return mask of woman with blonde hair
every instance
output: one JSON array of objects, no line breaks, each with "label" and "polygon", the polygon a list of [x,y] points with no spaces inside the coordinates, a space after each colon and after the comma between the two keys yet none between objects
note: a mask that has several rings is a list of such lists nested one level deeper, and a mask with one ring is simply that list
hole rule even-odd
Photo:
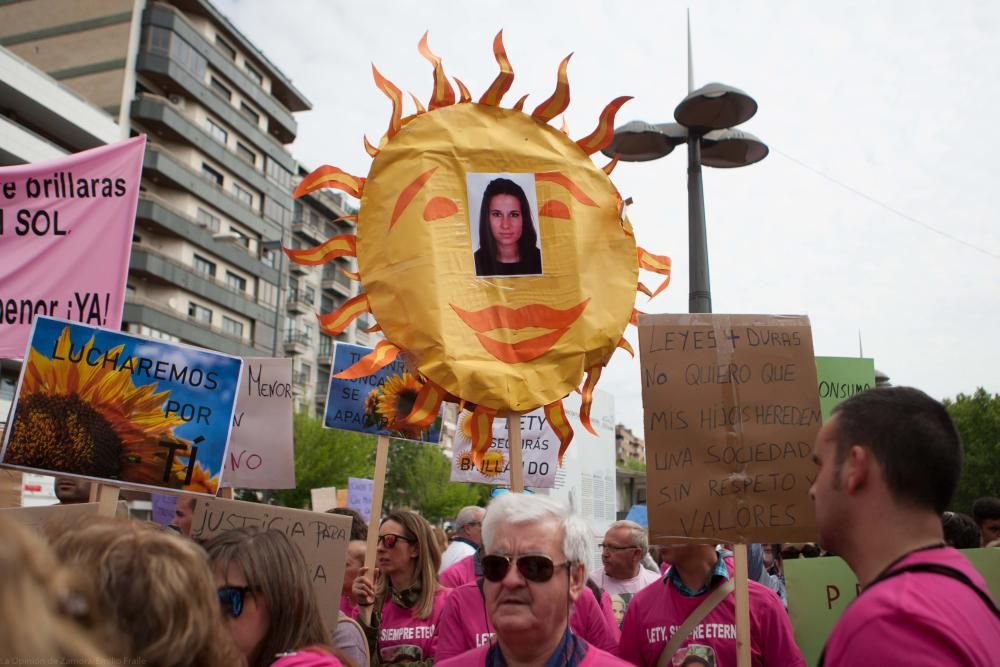
[{"label": "woman with blonde hair", "polygon": [[377,557],[374,583],[367,568],[362,567],[354,584],[354,594],[360,609],[357,620],[361,622],[372,648],[373,664],[380,665],[399,663],[433,665],[438,637],[437,625],[448,590],[439,585],[437,574],[440,564],[440,552],[430,526],[422,517],[412,511],[395,511],[382,520],[379,530]]},{"label": "woman with blonde hair", "polygon": [[299,549],[280,531],[246,527],[219,534],[207,541],[204,546],[209,555],[219,601],[228,619],[229,630],[238,648],[246,659],[248,667],[266,667],[272,665],[311,665],[331,667],[342,664],[337,658],[338,653],[328,646],[330,640],[321,616],[304,557]]},{"label": "woman with blonde hair", "polygon": [[50,547],[39,537],[24,527],[6,519],[0,519],[0,656],[20,658],[27,664],[101,664],[107,660],[85,628],[90,625],[93,604],[88,595],[89,588],[58,563]]},{"label": "woman with blonde hair", "polygon": [[240,656],[226,633],[205,554],[195,543],[152,525],[111,520],[99,520],[84,526],[66,531],[54,540],[53,547],[65,565],[88,577],[93,587],[97,603],[96,613],[106,621],[101,633],[106,646],[114,647],[116,660],[131,660],[159,667],[184,667],[202,665],[241,665]]}]

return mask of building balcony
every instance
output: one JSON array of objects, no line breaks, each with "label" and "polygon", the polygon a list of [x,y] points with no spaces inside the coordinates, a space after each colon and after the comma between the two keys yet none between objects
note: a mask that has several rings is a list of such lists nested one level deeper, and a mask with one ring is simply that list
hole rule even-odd
[{"label": "building balcony", "polygon": [[271,351],[261,346],[254,346],[249,339],[234,336],[220,328],[188,316],[155,300],[133,295],[127,295],[122,319],[124,323],[141,323],[179,338],[184,342],[209,349],[239,356],[261,356]]},{"label": "building balcony", "polygon": [[293,385],[308,386],[310,382],[310,374],[303,372],[298,372],[293,373],[292,380]]},{"label": "building balcony", "polygon": [[309,273],[310,267],[293,261],[288,260],[288,264],[290,273],[298,275],[305,275]]},{"label": "building balcony", "polygon": [[284,348],[285,352],[292,355],[305,354],[309,352],[311,345],[311,340],[306,334],[300,333],[288,333],[284,340]]},{"label": "building balcony", "polygon": [[330,290],[338,294],[349,297],[353,295],[353,281],[336,269],[336,266],[329,266],[324,269],[321,285],[321,289]]},{"label": "building balcony", "polygon": [[303,314],[315,311],[314,310],[314,305],[307,302],[300,296],[292,293],[286,300],[286,306],[289,313]]},{"label": "building balcony", "polygon": [[296,219],[292,221],[292,232],[298,234],[306,239],[313,244],[320,244],[327,240],[328,236],[322,229],[302,219]]}]

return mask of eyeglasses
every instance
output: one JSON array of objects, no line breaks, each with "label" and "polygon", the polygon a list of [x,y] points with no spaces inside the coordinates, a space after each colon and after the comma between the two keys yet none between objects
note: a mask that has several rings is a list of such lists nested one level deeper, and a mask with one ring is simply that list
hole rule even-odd
[{"label": "eyeglasses", "polygon": [[408,543],[415,543],[417,540],[402,535],[390,533],[379,535],[377,542],[378,545],[384,545],[386,549],[392,549],[400,539]]},{"label": "eyeglasses", "polygon": [[602,550],[619,551],[634,549],[638,549],[640,547],[634,545],[628,546],[622,546],[605,543],[598,544]]},{"label": "eyeglasses", "polygon": [[[572,564],[568,561],[556,564],[549,557],[542,555],[526,555],[515,558],[514,562],[518,571],[525,580],[537,583],[544,583],[550,580],[557,568],[568,567]],[[508,573],[512,564],[512,559],[507,556],[492,554],[481,557],[481,562],[483,574],[488,581],[496,583],[502,581]]]},{"label": "eyeglasses", "polygon": [[244,605],[244,596],[255,592],[259,592],[260,588],[249,586],[238,587],[236,586],[225,586],[217,589],[217,594],[223,613],[227,614],[233,618],[238,618],[242,613]]}]

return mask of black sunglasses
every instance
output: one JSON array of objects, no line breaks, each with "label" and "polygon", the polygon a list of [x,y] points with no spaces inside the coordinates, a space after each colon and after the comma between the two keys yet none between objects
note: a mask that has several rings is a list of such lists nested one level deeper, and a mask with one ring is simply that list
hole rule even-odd
[{"label": "black sunglasses", "polygon": [[[514,561],[517,570],[525,580],[537,583],[543,583],[549,581],[557,568],[568,567],[572,564],[568,561],[556,565],[549,557],[542,555],[525,555],[517,557]],[[491,582],[500,582],[506,577],[512,564],[512,559],[507,556],[493,554],[481,557],[482,572],[485,578]]]},{"label": "black sunglasses", "polygon": [[238,587],[236,586],[225,586],[217,589],[217,594],[223,613],[228,615],[233,618],[237,618],[242,614],[244,603],[244,596],[255,592],[259,592],[260,588],[249,586]]},{"label": "black sunglasses", "polygon": [[415,543],[417,540],[402,535],[390,533],[379,535],[377,542],[380,545],[384,544],[386,549],[392,549],[397,544],[398,540],[402,540],[408,543]]}]

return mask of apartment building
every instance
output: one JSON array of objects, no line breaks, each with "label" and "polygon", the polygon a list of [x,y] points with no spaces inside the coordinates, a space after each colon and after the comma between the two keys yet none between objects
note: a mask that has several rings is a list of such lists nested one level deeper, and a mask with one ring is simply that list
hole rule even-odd
[{"label": "apartment building", "polygon": [[[308,268],[289,263],[280,251],[280,244],[304,247],[353,228],[352,222],[331,222],[348,213],[341,199],[322,192],[294,205],[290,193],[305,170],[297,166],[287,148],[297,135],[295,113],[310,110],[310,102],[275,65],[207,0],[18,0],[0,4],[0,45],[128,127],[130,133],[148,135],[122,328],[144,336],[185,343],[242,356],[293,356],[299,408],[311,410],[324,399],[331,343],[318,335],[314,311],[331,309],[353,294],[350,282],[332,267]],[[354,325],[340,338],[354,341]]]},{"label": "apartment building", "polygon": [[615,426],[616,448],[616,459],[619,465],[629,461],[637,463],[645,463],[645,449],[643,439],[633,434],[631,430],[621,424]]}]

